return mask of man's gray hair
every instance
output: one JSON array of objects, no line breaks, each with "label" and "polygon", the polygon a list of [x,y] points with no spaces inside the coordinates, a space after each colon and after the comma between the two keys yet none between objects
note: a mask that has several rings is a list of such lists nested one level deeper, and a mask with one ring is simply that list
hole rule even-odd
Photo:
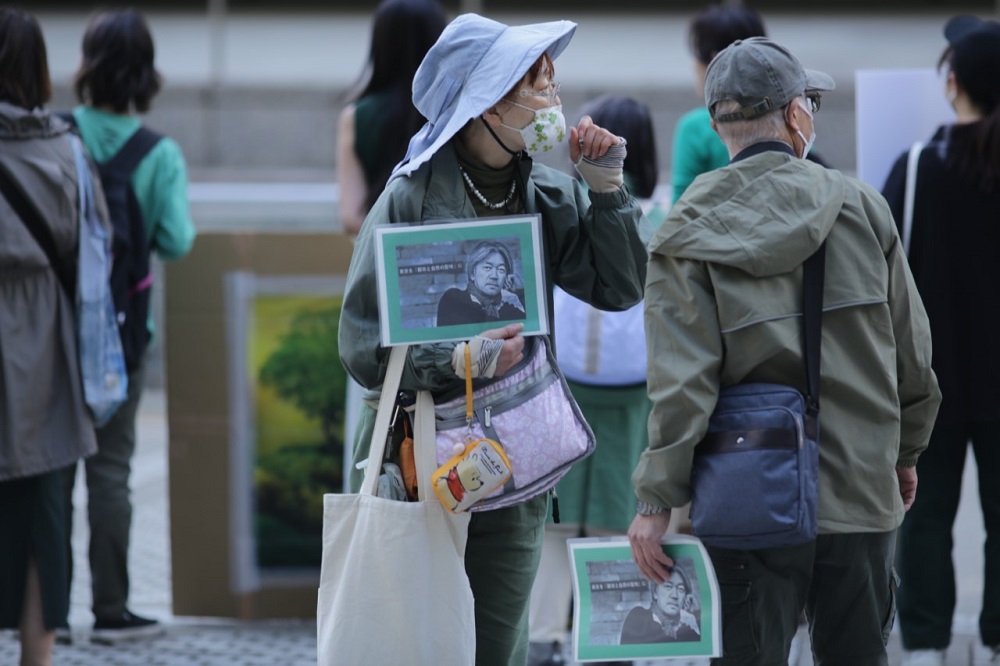
[{"label": "man's gray hair", "polygon": [[[718,134],[729,150],[731,155],[735,155],[745,148],[762,141],[774,140],[787,141],[787,135],[785,117],[785,107],[781,107],[755,119],[725,122],[716,124]],[[737,111],[742,107],[737,100],[720,100],[716,105],[714,110],[716,115]],[[796,97],[790,103],[795,103]]]}]

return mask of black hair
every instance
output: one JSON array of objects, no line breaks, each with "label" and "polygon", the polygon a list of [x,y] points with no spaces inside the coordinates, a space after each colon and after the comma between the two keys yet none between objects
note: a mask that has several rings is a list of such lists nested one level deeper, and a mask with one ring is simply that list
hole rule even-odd
[{"label": "black hair", "polygon": [[41,29],[34,16],[16,9],[4,8],[0,10],[0,100],[28,110],[43,106],[52,98],[52,88],[48,67],[46,47]]},{"label": "black hair", "polygon": [[593,100],[584,105],[580,115],[590,115],[596,125],[604,128],[625,139],[627,143],[627,155],[625,159],[623,170],[633,181],[634,195],[640,198],[648,198],[652,196],[659,176],[657,150],[652,119],[647,106],[631,97],[620,95],[604,95]]},{"label": "black hair", "polygon": [[767,36],[763,20],[757,12],[744,6],[725,6],[713,4],[696,15],[689,27],[689,44],[691,52],[698,61],[707,66],[716,54],[737,40],[758,36]]},{"label": "black hair", "polygon": [[74,91],[80,101],[96,107],[107,107],[118,113],[128,113],[133,106],[137,112],[148,112],[152,100],[161,88],[161,77],[154,66],[154,46],[151,34],[143,16],[135,9],[100,12],[91,19],[84,33],[81,64],[74,77]]},{"label": "black hair", "polygon": [[[972,123],[956,124],[950,128],[945,159],[947,165],[952,168],[963,178],[972,182],[982,191],[988,193],[1000,191],[1000,101],[993,99],[978,99],[970,95],[970,99],[984,115],[982,119]],[[938,68],[946,67],[954,73],[954,49],[950,46],[945,49],[939,61]],[[959,73],[955,72],[957,85],[969,94],[969,89],[965,86]]]},{"label": "black hair", "polygon": [[380,162],[385,165],[382,173],[372,174],[372,182],[368,183],[368,200],[366,204],[369,210],[383,190],[394,165],[404,158],[409,139],[427,122],[412,103],[412,84],[415,73],[427,52],[436,41],[448,23],[444,10],[437,0],[382,0],[375,9],[368,60],[359,80],[366,82],[354,99],[377,93],[386,93],[386,120],[383,130],[383,143],[391,148],[393,154]]}]

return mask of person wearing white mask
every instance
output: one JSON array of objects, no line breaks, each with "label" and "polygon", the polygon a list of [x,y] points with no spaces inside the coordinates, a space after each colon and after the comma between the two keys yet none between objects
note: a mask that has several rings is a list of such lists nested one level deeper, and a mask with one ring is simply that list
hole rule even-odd
[{"label": "person wearing white mask", "polygon": [[[421,63],[413,82],[413,103],[429,122],[412,137],[406,155],[366,217],[358,237],[348,275],[339,330],[339,350],[342,362],[355,380],[368,390],[355,437],[355,461],[367,459],[380,388],[384,380],[389,349],[380,345],[375,236],[380,225],[524,214],[540,214],[544,273],[548,283],[604,310],[625,310],[642,299],[647,257],[639,227],[645,223],[640,206],[623,184],[622,171],[626,142],[585,117],[574,127],[565,127],[554,61],[569,43],[577,25],[566,20],[512,27],[474,14],[463,14],[449,24]],[[465,560],[476,608],[476,665],[523,665],[527,657],[528,601],[539,558],[550,497],[544,494],[507,508],[475,512],[470,520]],[[411,346],[401,381],[402,391],[429,390],[434,397],[464,388],[464,351],[468,347],[477,362],[472,374],[481,383],[501,376],[542,347],[537,337],[521,336],[522,325],[515,322],[465,341]],[[571,157],[590,190],[568,175],[533,161],[532,155],[548,151],[568,139]],[[427,600],[413,600],[415,613]],[[351,484],[357,488],[361,473],[356,473]],[[550,288],[546,308],[552,309]]]},{"label": "person wearing white mask", "polygon": [[896,531],[917,493],[916,461],[927,446],[941,396],[931,364],[930,327],[886,200],[871,186],[805,159],[813,142],[820,92],[835,88],[829,75],[805,69],[787,49],[763,37],[736,41],[713,58],[706,72],[705,97],[714,127],[732,156],[729,165],[695,178],[650,241],[644,315],[648,356],[647,380],[653,405],[649,421],[649,443],[632,475],[638,505],[629,533],[635,563],[648,579],[661,583],[673,564],[660,547],[672,510],[690,502],[692,464],[722,389],[748,382],[770,382],[804,388],[804,360],[801,347],[803,262],[821,250],[825,259],[820,348],[818,536],[798,545],[757,549],[707,547],[718,579],[723,610],[721,665],[786,663],[804,609],[815,662],[875,666],[887,664],[886,644],[894,617],[895,578],[893,564]]}]

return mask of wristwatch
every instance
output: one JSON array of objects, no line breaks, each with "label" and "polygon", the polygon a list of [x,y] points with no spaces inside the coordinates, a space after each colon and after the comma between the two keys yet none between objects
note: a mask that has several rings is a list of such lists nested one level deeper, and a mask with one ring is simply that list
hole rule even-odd
[{"label": "wristwatch", "polygon": [[670,508],[648,503],[641,500],[637,500],[636,505],[636,512],[640,515],[645,516],[649,516],[662,513],[669,513]]}]

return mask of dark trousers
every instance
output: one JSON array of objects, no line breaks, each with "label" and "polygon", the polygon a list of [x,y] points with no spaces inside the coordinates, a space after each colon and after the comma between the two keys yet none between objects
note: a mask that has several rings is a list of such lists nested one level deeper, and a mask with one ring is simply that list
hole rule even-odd
[{"label": "dark trousers", "polygon": [[[143,370],[141,366],[129,374],[128,398],[119,408],[109,422],[97,430],[98,452],[84,460],[88,502],[88,519],[90,530],[89,561],[92,578],[93,614],[97,619],[119,619],[126,609],[130,584],[127,564],[132,516],[132,506],[129,484],[131,465],[136,443],[136,418],[144,380]],[[77,466],[73,466],[69,469],[68,500],[70,506]],[[67,513],[72,526],[72,509]]]},{"label": "dark trousers", "polygon": [[529,598],[541,555],[541,548],[548,508],[548,492],[530,500],[507,508],[472,513],[465,556],[465,564],[475,601],[476,651],[476,666],[520,666],[526,663],[528,647],[528,620]]},{"label": "dark trousers", "polygon": [[725,666],[750,665],[787,665],[792,638],[798,630],[798,621],[803,608],[809,623],[814,660],[817,666],[885,666],[887,662],[886,646],[895,613],[895,579],[892,563],[896,531],[888,532],[821,535],[815,540],[800,546],[744,551],[716,548],[707,548],[719,581],[722,610],[723,657],[712,662]]},{"label": "dark trousers", "polygon": [[918,490],[915,503],[905,517],[900,532],[898,565],[900,576],[899,608],[902,642],[905,649],[943,649],[949,645],[956,600],[955,573],[952,557],[953,543],[952,531],[959,504],[965,460],[970,443],[978,466],[979,494],[986,532],[984,586],[979,626],[982,642],[987,645],[1000,645],[1000,484],[996,481],[1000,468],[1000,421],[964,426],[941,425],[934,428],[928,448],[918,460]]}]

